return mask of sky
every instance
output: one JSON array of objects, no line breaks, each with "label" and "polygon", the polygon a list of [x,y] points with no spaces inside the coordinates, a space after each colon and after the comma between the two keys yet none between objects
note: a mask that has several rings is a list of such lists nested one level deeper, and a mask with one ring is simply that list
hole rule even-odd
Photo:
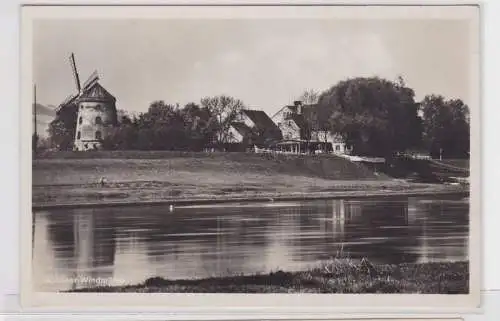
[{"label": "sky", "polygon": [[248,108],[264,110],[271,116],[285,105],[294,102],[306,88],[320,92],[329,88],[341,80],[361,76],[377,76],[393,80],[401,75],[409,87],[415,90],[417,100],[428,94],[440,94],[448,98],[459,98],[469,104],[472,98],[469,86],[469,68],[472,41],[467,20],[426,20],[282,19],[243,19],[85,20],[35,20],[33,34],[33,75],[37,88],[37,102],[46,105],[59,105],[69,94],[77,92],[68,56],[74,52],[82,84],[95,69],[99,73],[102,85],[117,98],[117,108],[132,112],[145,112],[152,101],[163,100],[168,103],[184,105],[189,102],[199,102],[202,97],[226,94],[242,100]]}]

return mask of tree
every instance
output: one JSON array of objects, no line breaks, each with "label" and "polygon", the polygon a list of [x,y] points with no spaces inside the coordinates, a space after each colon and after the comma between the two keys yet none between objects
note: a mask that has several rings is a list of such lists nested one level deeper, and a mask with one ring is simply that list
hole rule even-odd
[{"label": "tree", "polygon": [[127,121],[123,122],[123,120],[119,125],[111,129],[103,140],[102,145],[104,149],[111,150],[130,150],[137,149],[137,138],[138,134],[137,129],[132,122],[128,123]]},{"label": "tree", "polygon": [[48,133],[49,131],[49,138],[52,145],[56,147],[60,150],[71,150],[73,146],[75,133],[76,129],[76,123],[78,110],[76,104],[71,104],[62,107],[57,111],[55,119],[49,124]]},{"label": "tree", "polygon": [[306,90],[299,96],[299,100],[306,106],[303,111],[304,118],[307,125],[307,132],[305,136],[309,141],[312,137],[312,132],[316,133],[318,140],[324,142],[324,147],[326,150],[326,145],[330,132],[330,128],[329,119],[330,113],[329,109],[322,105],[317,104],[321,95],[313,89]]},{"label": "tree", "polygon": [[421,103],[421,108],[423,115],[423,137],[425,146],[433,157],[438,157],[442,151],[443,156],[451,158],[460,158],[467,157],[470,149],[470,137],[469,108],[461,99],[447,100],[442,96],[438,95],[427,95]]},{"label": "tree", "polygon": [[215,136],[215,122],[211,121],[211,115],[208,109],[192,103],[188,104],[182,108],[178,106],[167,104],[163,101],[155,101],[150,104],[148,111],[132,118],[125,114],[121,116],[118,127],[112,129],[104,141],[103,147],[107,149],[129,149],[152,150],[187,150],[200,151],[211,141],[211,137]]},{"label": "tree", "polygon": [[117,121],[118,125],[125,124],[132,124],[132,119],[128,112],[120,109],[121,110],[117,110]]},{"label": "tree", "polygon": [[163,101],[155,101],[150,106],[147,112],[139,116],[137,125],[138,129],[138,143],[140,149],[169,150],[177,149],[180,146],[185,145],[185,140],[182,129],[183,123],[182,117],[179,114],[178,110],[175,106],[167,104]]},{"label": "tree", "polygon": [[353,153],[360,155],[390,157],[394,152],[401,151],[418,146],[421,140],[421,128],[418,113],[418,104],[415,103],[413,90],[405,86],[403,81],[393,82],[376,77],[366,78],[361,77],[342,81],[321,94],[318,104],[320,113],[318,119],[328,119],[328,123],[321,127],[327,127],[331,133],[340,133],[346,144],[353,146]]},{"label": "tree", "polygon": [[322,105],[318,104],[321,94],[313,89],[307,89],[299,96],[298,100],[302,102],[303,104],[302,114],[305,122],[302,127],[301,135],[306,141],[317,140],[323,142],[323,151],[326,152],[328,140],[330,136],[330,129],[329,117],[331,113],[330,109]]},{"label": "tree", "polygon": [[307,89],[299,96],[298,100],[302,102],[303,104],[308,105],[316,104],[317,103],[320,96],[320,94],[316,91],[313,89]]},{"label": "tree", "polygon": [[40,151],[45,151],[50,149],[51,148],[51,144],[49,138],[47,137],[40,136],[39,138],[38,136],[37,146],[37,150]]},{"label": "tree", "polygon": [[221,95],[219,96],[202,98],[201,102],[201,106],[209,112],[210,116],[210,126],[214,126],[217,140],[219,144],[224,144],[228,142],[228,136],[231,123],[235,121],[237,117],[245,106],[242,101],[229,96]]},{"label": "tree", "polygon": [[200,151],[211,142],[216,135],[216,129],[215,122],[211,122],[211,116],[210,112],[207,108],[203,108],[194,103],[187,103],[180,112],[182,116],[184,125],[184,129],[190,142],[190,150]]}]

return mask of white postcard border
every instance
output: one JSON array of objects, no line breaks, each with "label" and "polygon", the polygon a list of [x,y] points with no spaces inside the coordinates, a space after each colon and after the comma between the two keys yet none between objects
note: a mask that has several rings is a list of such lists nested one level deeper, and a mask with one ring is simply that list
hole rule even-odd
[{"label": "white postcard border", "polygon": [[[57,7],[46,6],[42,7],[23,7],[21,14],[21,208],[21,304],[23,309],[29,310],[72,311],[91,308],[100,311],[154,310],[199,313],[234,313],[241,316],[263,312],[273,314],[317,313],[322,314],[353,312],[437,312],[473,312],[479,307],[481,255],[480,222],[480,176],[480,113],[479,16],[477,7],[424,6],[414,7],[325,7],[319,6],[297,7],[288,6],[272,7],[261,7],[225,6],[221,7],[167,6],[160,7],[146,6],[113,6],[86,7],[66,6]],[[110,19],[139,18],[149,19],[176,18],[187,18],[274,18],[324,18],[349,19],[355,18],[386,19],[391,18],[410,19],[470,19],[473,38],[477,40],[470,52],[471,90],[475,99],[470,105],[471,115],[471,156],[470,235],[469,255],[470,263],[470,295],[366,294],[222,294],[168,294],[46,293],[34,292],[32,287],[31,262],[32,220],[31,205],[31,108],[33,92],[32,83],[32,19],[76,19],[95,18]]]}]

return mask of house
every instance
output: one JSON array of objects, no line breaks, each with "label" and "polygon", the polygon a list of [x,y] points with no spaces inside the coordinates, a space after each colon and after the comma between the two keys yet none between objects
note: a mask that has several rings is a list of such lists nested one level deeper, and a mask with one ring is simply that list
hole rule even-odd
[{"label": "house", "polygon": [[282,137],[280,130],[264,111],[258,110],[243,109],[231,124],[228,135],[227,140],[228,143],[240,143],[256,145],[260,147],[267,146],[273,142],[280,141]]},{"label": "house", "polygon": [[331,133],[330,131],[322,129],[318,121],[318,110],[317,105],[303,105],[301,101],[295,101],[293,105],[288,105],[280,109],[276,114],[272,116],[272,119],[281,130],[283,138],[288,141],[286,145],[290,145],[294,141],[297,146],[300,142],[301,147],[293,146],[287,150],[296,151],[304,151],[304,142],[307,142],[308,148],[320,149],[339,154],[344,154],[349,153],[352,149],[345,144],[341,136],[337,133]]},{"label": "house", "polygon": [[313,105],[303,105],[301,101],[295,101],[293,105],[287,105],[280,109],[272,118],[282,132],[283,139],[284,140],[274,145],[274,149],[280,152],[293,153],[311,153],[317,150],[331,150],[328,143],[316,140],[312,137],[313,129],[313,124],[310,117],[311,111],[314,107]]},{"label": "house", "polygon": [[303,107],[301,101],[295,101],[293,105],[287,105],[280,109],[277,113],[273,115],[271,119],[277,126],[280,130],[282,134],[283,140],[309,140],[309,127],[305,118],[302,113],[302,109]]}]

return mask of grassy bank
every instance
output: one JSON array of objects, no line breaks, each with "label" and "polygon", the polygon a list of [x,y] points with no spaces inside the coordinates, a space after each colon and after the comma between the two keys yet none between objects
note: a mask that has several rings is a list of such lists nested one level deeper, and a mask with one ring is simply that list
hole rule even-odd
[{"label": "grassy bank", "polygon": [[[236,198],[252,199],[264,197],[275,198],[301,198],[320,195],[325,197],[346,196],[355,196],[361,192],[389,195],[396,193],[432,194],[442,192],[461,192],[463,188],[439,185],[408,183],[401,180],[394,180],[382,174],[377,174],[366,167],[332,155],[303,156],[299,155],[274,155],[247,153],[192,153],[170,152],[96,152],[78,153],[72,152],[48,154],[33,160],[33,203],[34,207],[54,206],[68,204],[89,204],[94,205],[116,203],[124,204],[149,202],[175,201],[192,199],[211,200],[226,200]],[[102,176],[108,182],[103,185],[98,183]]]},{"label": "grassy bank", "polygon": [[296,272],[287,272],[279,271],[267,274],[186,280],[170,280],[157,277],[148,279],[143,284],[111,287],[107,286],[74,290],[70,292],[135,292],[144,293],[148,292],[205,293],[412,293],[447,294],[465,294],[469,292],[469,264],[465,262],[386,265],[375,265],[365,260],[354,262],[348,259],[342,259],[325,263],[308,271]]}]

